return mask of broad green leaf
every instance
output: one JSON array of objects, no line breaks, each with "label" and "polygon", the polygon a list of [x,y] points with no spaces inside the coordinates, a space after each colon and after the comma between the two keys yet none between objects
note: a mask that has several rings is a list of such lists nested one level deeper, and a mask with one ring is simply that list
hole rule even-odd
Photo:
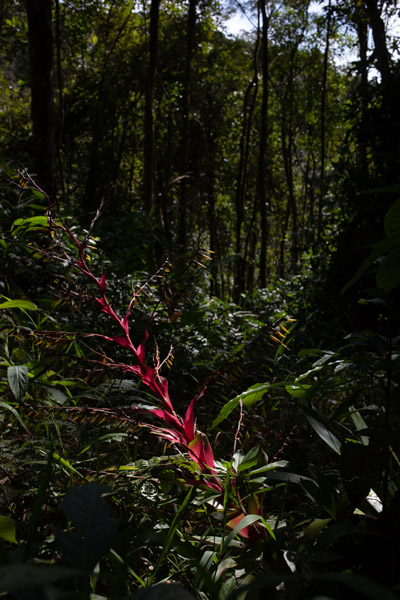
[{"label": "broad green leaf", "polygon": [[15,524],[13,520],[9,517],[5,516],[0,516],[0,538],[4,539],[10,542],[17,543],[15,536]]},{"label": "broad green leaf", "polygon": [[0,592],[13,592],[27,588],[33,588],[39,585],[46,584],[72,578],[80,574],[80,572],[66,567],[52,566],[40,566],[31,564],[17,563],[12,563],[0,567]]},{"label": "broad green leaf", "polygon": [[342,289],[341,292],[342,295],[353,285],[357,282],[368,269],[373,265],[376,260],[380,258],[386,254],[391,250],[399,247],[400,241],[400,236],[396,236],[394,237],[386,238],[376,243],[372,248],[371,252],[358,269],[353,277],[347,283]]},{"label": "broad green leaf", "polygon": [[[361,415],[359,411],[357,411],[353,406],[349,406],[349,413],[352,420],[357,430],[358,431],[367,430],[367,425],[365,421]],[[368,445],[369,443],[369,437],[367,436],[360,436],[361,442],[362,440],[363,445]]]},{"label": "broad green leaf", "polygon": [[59,405],[63,405],[68,399],[68,397],[60,390],[54,387],[49,386],[46,391],[47,393],[48,398],[54,402]]},{"label": "broad green leaf", "polygon": [[[313,575],[313,581],[323,583],[328,587],[330,583],[348,588],[347,598],[353,598],[351,591],[357,592],[359,598],[360,597],[372,600],[398,600],[398,595],[387,588],[364,576],[351,573],[319,573],[315,572]],[[237,600],[241,590],[248,590],[250,593],[246,598],[254,597],[254,591],[258,590],[262,590],[263,594],[263,599],[269,597],[268,591],[275,592],[275,588],[283,582],[290,584],[301,583],[303,575],[297,573],[289,574],[266,573],[258,576],[249,584],[245,586],[232,595],[232,600]],[[346,595],[340,594],[343,599]]]},{"label": "broad green leaf", "polygon": [[46,216],[32,216],[34,217],[23,218],[19,218],[15,220],[12,226],[11,230],[11,234],[14,235],[21,229],[27,229],[48,228],[48,220]]},{"label": "broad green leaf", "polygon": [[68,492],[61,503],[61,508],[80,533],[72,532],[64,532],[55,528],[56,542],[64,558],[69,564],[88,571],[92,571],[98,562],[109,550],[116,534],[119,524],[119,520],[109,514],[108,506],[102,495],[110,491],[108,487],[93,483],[89,483]]},{"label": "broad green leaf", "polygon": [[388,210],[385,216],[384,223],[384,227],[387,237],[391,237],[400,235],[400,199],[397,199]]},{"label": "broad green leaf", "polygon": [[323,519],[317,518],[309,524],[304,533],[304,540],[316,540],[322,530],[331,522],[332,518]]},{"label": "broad green leaf", "polygon": [[389,292],[400,284],[400,241],[398,246],[390,251],[388,254],[380,264],[376,274],[376,281],[379,288],[382,289],[387,293]]},{"label": "broad green leaf", "polygon": [[220,423],[229,416],[232,411],[239,406],[241,400],[246,407],[250,407],[257,402],[261,400],[266,391],[270,388],[270,384],[266,383],[264,384],[256,384],[250,387],[249,389],[235,397],[225,404],[211,426],[210,430],[214,429]]},{"label": "broad green leaf", "polygon": [[194,600],[194,597],[181,586],[174,583],[160,583],[160,584],[146,588],[141,589],[137,591],[132,595],[124,598],[124,600]]},{"label": "broad green leaf", "polygon": [[261,515],[249,514],[244,517],[229,534],[225,536],[222,546],[221,550],[221,554],[223,554],[229,546],[232,541],[236,535],[238,535],[241,530],[247,527],[253,523],[261,520]]},{"label": "broad green leaf", "polygon": [[341,453],[341,443],[339,439],[322,423],[310,415],[306,413],[306,418],[315,431],[324,442],[333,450],[340,455]]},{"label": "broad green leaf", "polygon": [[299,399],[302,399],[306,397],[307,391],[311,388],[311,384],[306,384],[296,383],[294,384],[286,385],[286,391],[292,396]]},{"label": "broad green leaf", "polygon": [[251,477],[252,476],[268,471],[273,470],[277,468],[284,468],[288,465],[288,461],[284,460],[278,460],[280,461],[275,461],[272,463],[267,464],[260,467],[250,472]]},{"label": "broad green leaf", "polygon": [[37,306],[32,302],[27,300],[21,299],[17,299],[13,300],[9,300],[0,304],[0,309],[7,309],[18,308],[24,310],[29,310],[34,311],[38,310]]},{"label": "broad green leaf", "polygon": [[28,375],[28,368],[24,365],[13,365],[8,367],[7,372],[7,377],[10,388],[13,394],[17,401],[20,401],[24,399],[26,391],[28,387],[29,378]]}]

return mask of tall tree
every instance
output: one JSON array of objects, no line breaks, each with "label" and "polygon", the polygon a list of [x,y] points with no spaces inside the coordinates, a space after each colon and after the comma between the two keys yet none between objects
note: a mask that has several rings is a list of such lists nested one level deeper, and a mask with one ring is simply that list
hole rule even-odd
[{"label": "tall tree", "polygon": [[149,60],[145,91],[144,142],[144,207],[147,214],[152,210],[153,204],[155,173],[155,151],[154,128],[154,94],[155,78],[157,66],[158,44],[159,20],[159,14],[160,0],[151,0],[150,13],[149,44]]},{"label": "tall tree", "polygon": [[53,81],[53,42],[52,19],[52,0],[26,0],[26,6],[28,26],[30,67],[32,134],[32,153],[33,167],[38,183],[50,197],[55,197],[56,191],[55,163],[56,147],[56,134]]},{"label": "tall tree", "polygon": [[260,127],[260,137],[258,159],[257,181],[256,190],[256,200],[259,207],[260,215],[260,227],[261,233],[259,263],[259,283],[261,288],[265,288],[267,279],[267,257],[268,235],[267,208],[266,170],[267,156],[267,138],[269,131],[268,115],[269,107],[269,36],[270,16],[267,12],[267,7],[266,0],[259,0],[259,10],[261,14],[262,30],[261,38],[262,56],[262,83],[263,81]]},{"label": "tall tree", "polygon": [[197,0],[189,0],[188,16],[186,34],[186,53],[184,83],[182,116],[183,120],[181,157],[182,161],[181,172],[182,178],[180,186],[178,226],[178,245],[181,252],[186,248],[187,229],[187,213],[189,165],[189,139],[191,96],[192,62],[195,43],[196,17],[196,10]]}]

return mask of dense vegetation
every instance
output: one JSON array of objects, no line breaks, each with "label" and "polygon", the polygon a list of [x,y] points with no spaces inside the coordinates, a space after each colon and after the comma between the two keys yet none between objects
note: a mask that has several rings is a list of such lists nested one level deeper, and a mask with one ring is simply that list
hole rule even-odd
[{"label": "dense vegetation", "polygon": [[223,28],[230,8],[213,0],[129,2],[125,0],[4,0],[0,6],[0,338],[0,594],[17,599],[92,599],[203,600],[398,598],[400,587],[400,450],[399,443],[400,311],[400,116],[398,105],[400,76],[396,37],[390,33],[398,9],[395,2],[332,0],[318,7],[304,0],[238,4],[254,22],[253,31],[234,37]]}]

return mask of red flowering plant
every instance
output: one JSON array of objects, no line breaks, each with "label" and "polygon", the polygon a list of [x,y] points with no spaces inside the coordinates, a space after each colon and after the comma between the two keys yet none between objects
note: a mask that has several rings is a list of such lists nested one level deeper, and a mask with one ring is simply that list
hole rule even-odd
[{"label": "red flowering plant", "polygon": [[[217,469],[213,451],[206,435],[197,429],[194,416],[196,404],[203,395],[213,375],[208,379],[199,392],[190,402],[183,417],[176,413],[170,395],[168,381],[161,373],[161,369],[171,356],[160,362],[158,347],[156,353],[156,366],[150,366],[146,361],[146,343],[149,337],[148,327],[154,315],[150,317],[141,342],[136,345],[132,342],[130,323],[133,307],[145,286],[133,291],[127,310],[122,317],[117,314],[107,296],[107,277],[105,272],[100,276],[95,275],[88,263],[88,249],[94,224],[100,214],[100,209],[93,220],[88,232],[81,241],[61,217],[57,205],[56,212],[49,202],[47,218],[52,237],[56,242],[57,251],[42,250],[47,256],[60,260],[78,269],[97,289],[96,300],[102,310],[116,325],[119,331],[111,336],[98,333],[87,333],[86,336],[95,336],[117,344],[129,352],[132,358],[132,363],[123,363],[109,362],[108,366],[134,374],[148,387],[159,404],[158,408],[139,409],[132,407],[135,414],[142,413],[152,414],[159,419],[160,424],[150,423],[142,423],[158,436],[181,448],[197,466],[199,476],[195,479],[186,478],[186,483],[208,489],[213,498],[213,504],[225,511],[227,525],[233,529],[243,537],[253,541],[265,537],[270,528],[262,517],[262,506],[256,494],[250,494],[247,500],[251,515],[247,514],[237,488],[234,467],[225,470],[225,482],[221,476],[225,469]],[[62,239],[63,234],[67,236],[76,250],[76,256],[71,256],[70,249],[71,245],[64,245]],[[162,266],[145,284],[149,283],[163,271]],[[30,179],[37,191],[47,195]],[[280,343],[281,341],[270,334],[270,337]],[[262,520],[263,525],[256,521]]]}]

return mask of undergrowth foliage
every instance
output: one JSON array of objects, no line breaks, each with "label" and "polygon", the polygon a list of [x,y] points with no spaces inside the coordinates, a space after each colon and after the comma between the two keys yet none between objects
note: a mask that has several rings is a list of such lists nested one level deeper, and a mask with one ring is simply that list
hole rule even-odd
[{"label": "undergrowth foliage", "polygon": [[[99,213],[88,230],[80,234],[53,206],[43,215],[46,197],[29,177],[25,216],[9,217],[10,236],[3,235],[2,251],[7,267],[0,306],[3,329],[1,439],[0,589],[15,598],[110,598],[251,600],[264,597],[303,600],[316,597],[396,599],[399,580],[396,566],[400,555],[398,518],[399,490],[398,404],[399,346],[384,288],[379,303],[387,333],[367,331],[351,334],[332,350],[301,345],[291,332],[294,323],[280,315],[266,325],[267,290],[263,292],[258,310],[256,297],[247,300],[253,311],[210,300],[191,310],[169,298],[165,308],[162,294],[152,296],[152,289],[169,286],[171,265],[166,261],[144,284],[134,283],[128,297],[115,279],[109,262],[105,270],[96,256],[94,230]],[[12,266],[39,262],[53,298],[25,293]],[[214,363],[210,358],[213,344],[218,351]],[[356,277],[374,263],[368,260]],[[88,283],[76,293],[77,282]],[[270,303],[278,305],[275,289]]]},{"label": "undergrowth foliage", "polygon": [[[217,474],[213,450],[206,435],[197,429],[194,415],[196,404],[206,391],[208,380],[190,402],[183,418],[175,412],[170,396],[167,378],[160,374],[163,366],[169,363],[172,355],[172,348],[166,357],[162,359],[157,348],[153,366],[146,364],[146,344],[149,336],[147,325],[142,340],[136,345],[132,342],[130,321],[132,310],[145,287],[150,285],[153,280],[164,275],[168,262],[157,270],[151,278],[138,290],[132,290],[132,295],[126,313],[122,318],[117,315],[106,295],[107,279],[105,272],[99,278],[92,271],[88,263],[87,249],[90,243],[91,232],[100,214],[100,209],[97,213],[86,236],[80,241],[59,215],[54,213],[54,209],[50,204],[48,214],[48,219],[50,230],[57,243],[58,254],[48,250],[44,251],[47,256],[59,260],[63,260],[76,268],[95,285],[99,294],[96,299],[102,311],[116,323],[120,331],[119,335],[90,334],[115,343],[127,350],[133,358],[135,364],[109,362],[105,365],[136,375],[151,391],[154,397],[160,403],[160,408],[135,409],[155,416],[163,422],[163,427],[153,423],[147,424],[151,432],[186,451],[191,459],[198,465],[201,476],[194,480],[186,480],[192,485],[202,485],[217,493],[219,501],[223,500],[226,485]],[[264,536],[269,526],[258,527],[240,523],[247,517],[238,490],[235,490],[237,502],[225,504],[229,515],[228,525],[245,538],[257,539],[258,535]],[[268,330],[268,337],[278,344],[284,346],[282,339],[288,332],[281,319]],[[76,247],[77,257],[70,256],[62,242],[60,234],[66,234]],[[250,502],[251,512],[257,515],[260,513],[260,504],[255,495]],[[152,320],[152,314],[148,322]],[[234,485],[234,479],[230,483]]]}]

